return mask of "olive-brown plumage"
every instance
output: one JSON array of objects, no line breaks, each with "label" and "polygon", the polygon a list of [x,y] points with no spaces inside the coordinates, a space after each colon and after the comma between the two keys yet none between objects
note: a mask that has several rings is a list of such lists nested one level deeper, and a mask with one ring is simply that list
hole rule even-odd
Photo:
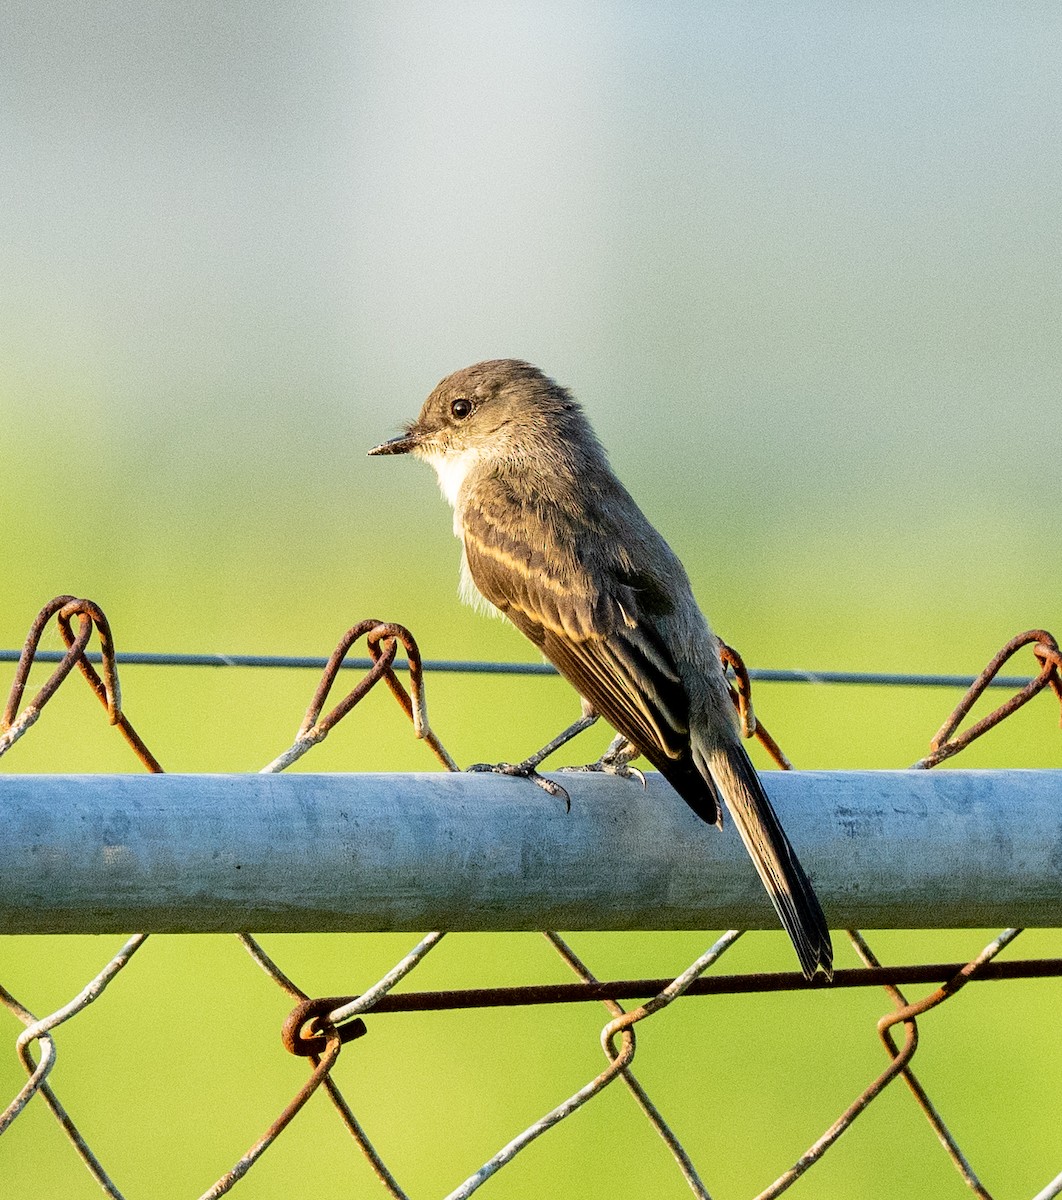
[{"label": "olive-brown plumage", "polygon": [[832,971],[832,947],[821,907],[743,747],[719,657],[717,641],[696,604],[683,566],[616,477],[582,410],[569,393],[526,362],[494,359],[454,373],[437,386],[404,434],[369,453],[411,453],[431,463],[454,510],[454,529],[463,542],[462,580],[466,599],[483,598],[511,620],[579,692],[586,712],[602,716],[636,750],[646,757],[704,821],[721,824],[725,803],[796,950],[806,976]]}]

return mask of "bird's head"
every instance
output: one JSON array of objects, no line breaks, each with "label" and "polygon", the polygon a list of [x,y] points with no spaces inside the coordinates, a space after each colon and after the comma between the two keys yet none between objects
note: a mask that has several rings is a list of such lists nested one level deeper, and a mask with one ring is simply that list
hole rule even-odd
[{"label": "bird's head", "polygon": [[511,358],[480,362],[445,377],[428,396],[417,418],[406,426],[403,434],[369,450],[370,455],[410,453],[433,462],[454,456],[506,459],[538,452],[562,439],[573,422],[583,423],[579,407],[568,392],[529,363]]}]

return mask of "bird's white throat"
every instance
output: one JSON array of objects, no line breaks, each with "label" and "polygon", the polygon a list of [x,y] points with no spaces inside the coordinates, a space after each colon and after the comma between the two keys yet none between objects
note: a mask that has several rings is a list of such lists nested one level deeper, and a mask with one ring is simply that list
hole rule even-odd
[{"label": "bird's white throat", "polygon": [[[463,525],[461,519],[461,508],[458,502],[460,490],[468,475],[482,456],[480,450],[466,449],[458,452],[423,454],[418,456],[430,464],[436,472],[440,489],[453,508],[453,529],[456,537],[463,539]],[[479,591],[472,577],[465,552],[462,548],[459,594],[463,601],[480,611],[489,615],[498,616],[502,615]]]},{"label": "bird's white throat", "polygon": [[459,491],[470,471],[481,456],[481,451],[474,449],[466,449],[457,452],[445,453],[438,452],[422,456],[436,472],[441,491],[456,512],[457,508]]}]

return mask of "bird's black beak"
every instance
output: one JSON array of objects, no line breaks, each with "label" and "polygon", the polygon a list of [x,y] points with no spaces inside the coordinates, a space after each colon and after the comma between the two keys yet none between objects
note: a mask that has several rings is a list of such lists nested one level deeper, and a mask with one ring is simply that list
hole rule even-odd
[{"label": "bird's black beak", "polygon": [[392,455],[409,453],[415,449],[418,443],[417,437],[411,433],[407,433],[376,446],[368,451],[368,455]]}]

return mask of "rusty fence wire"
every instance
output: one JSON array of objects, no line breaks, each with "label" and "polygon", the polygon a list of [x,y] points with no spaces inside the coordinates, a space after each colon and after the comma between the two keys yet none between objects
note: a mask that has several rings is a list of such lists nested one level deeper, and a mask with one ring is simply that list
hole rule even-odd
[{"label": "rusty fence wire", "polygon": [[[545,939],[575,977],[575,983],[392,993],[397,984],[415,971],[445,938],[442,931],[427,934],[372,986],[355,995],[314,997],[302,990],[252,935],[237,935],[252,959],[295,1004],[283,1025],[282,1044],[291,1055],[306,1058],[311,1069],[304,1083],[253,1144],[202,1195],[201,1200],[227,1195],[287,1129],[316,1090],[323,1090],[357,1151],[363,1154],[387,1196],[408,1197],[336,1083],[333,1070],[346,1044],[366,1034],[366,1015],[584,1002],[603,1003],[606,1018],[598,1036],[605,1061],[600,1072],[512,1137],[448,1193],[447,1200],[469,1197],[522,1151],[620,1079],[668,1149],[682,1178],[696,1197],[709,1198],[709,1189],[678,1137],[633,1071],[637,1027],[686,995],[882,987],[889,1007],[876,1024],[887,1062],[787,1170],[757,1192],[757,1200],[780,1196],[811,1169],[893,1083],[902,1080],[970,1194],[991,1197],[911,1065],[919,1043],[919,1019],[936,1007],[951,1002],[972,982],[1062,975],[1062,959],[993,960],[1023,932],[1013,928],[1002,931],[970,961],[883,967],[860,930],[846,931],[863,968],[837,970],[833,982],[806,982],[795,972],[724,975],[714,970],[741,935],[736,929],[725,933],[672,979],[600,980],[558,932],[544,931]],[[98,603],[62,595],[45,606],[32,623],[0,722],[0,756],[34,728],[43,708],[77,668],[146,771],[164,770],[124,714],[114,643],[107,618]],[[261,770],[278,773],[308,753],[382,681],[436,759],[450,772],[460,769],[428,722],[422,658],[413,634],[399,624],[368,619],[349,628],[331,656],[293,743]],[[33,1105],[46,1105],[96,1183],[114,1200],[124,1197],[50,1082],[58,1059],[54,1031],[99,1001],[110,984],[129,967],[148,935],[133,935],[69,1003],[42,1017],[30,1011],[0,983],[0,1001],[23,1027],[14,1044],[26,1081],[0,1112],[1,1136]],[[1054,638],[1045,630],[1029,630],[1011,639],[989,662],[930,742],[930,752],[912,766],[927,770],[954,756],[1047,688],[1062,705],[1062,655]],[[953,676],[900,677],[748,671],[737,652],[724,644],[721,649],[745,736],[757,738],[780,769],[792,770],[792,764],[753,712],[751,678],[883,682],[957,683]],[[978,721],[959,729],[987,688],[1010,689],[1009,697]],[[1002,667],[1028,647],[1038,668],[1032,678],[1004,677]],[[28,702],[23,703],[33,663],[54,663],[53,671]],[[353,687],[325,711],[338,677],[352,666],[363,672]],[[39,652],[42,635],[54,619],[66,651]],[[940,985],[918,1001],[908,1001],[901,987],[926,982]],[[1031,1200],[1062,1196],[1061,1172]],[[182,656],[197,663],[240,661],[212,656]],[[369,657],[355,660],[350,652],[364,638]],[[304,666],[318,660],[286,659],[268,662]],[[128,656],[131,661],[156,661],[166,656]],[[475,669],[500,669],[500,664],[470,664]],[[1057,1162],[1043,1171],[1062,1168],[1062,1143]],[[522,668],[526,673],[547,673],[537,666]],[[408,689],[397,675],[408,670]],[[619,1001],[641,1001],[630,1009]]]}]

